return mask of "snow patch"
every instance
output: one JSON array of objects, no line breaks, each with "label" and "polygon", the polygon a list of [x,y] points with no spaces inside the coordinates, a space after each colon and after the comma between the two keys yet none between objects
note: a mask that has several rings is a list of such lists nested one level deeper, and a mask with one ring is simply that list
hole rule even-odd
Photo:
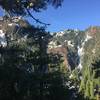
[{"label": "snow patch", "polygon": [[68,40],[63,41],[66,43],[67,41]]},{"label": "snow patch", "polygon": [[75,86],[73,86],[69,87],[70,91],[72,89],[75,89]]},{"label": "snow patch", "polygon": [[80,62],[78,66],[78,70],[79,68],[80,70],[83,68],[82,64],[82,60],[80,60]]},{"label": "snow patch", "polygon": [[15,23],[22,19],[22,17],[20,16],[16,17],[13,17],[12,19],[14,23],[15,21]]},{"label": "snow patch", "polygon": [[82,44],[82,47],[79,47],[78,45],[78,54],[80,58],[80,62],[78,66],[78,67],[81,71],[82,67],[82,61],[84,53],[84,46],[87,41],[93,38],[87,34],[85,39]]},{"label": "snow patch", "polygon": [[73,78],[73,74],[72,73],[69,77],[71,80]]},{"label": "snow patch", "polygon": [[95,48],[94,50],[93,48],[92,53],[95,54],[96,52]]},{"label": "snow patch", "polygon": [[15,26],[19,27],[20,26],[16,23],[9,23],[8,26],[13,27],[11,26]]},{"label": "snow patch", "polygon": [[68,41],[68,45],[72,47],[74,47],[74,46],[71,41]]},{"label": "snow patch", "polygon": [[56,35],[56,37],[59,36],[63,36],[64,34],[64,32],[62,30],[60,33],[59,31]]},{"label": "snow patch", "polygon": [[13,23],[9,23],[8,26],[13,26]]},{"label": "snow patch", "polygon": [[3,33],[3,30],[0,30],[0,46],[4,46],[3,47],[7,46],[7,41],[6,40],[5,33]]},{"label": "snow patch", "polygon": [[78,55],[81,56],[84,54],[83,49],[83,47],[80,48],[78,45]]},{"label": "snow patch", "polygon": [[52,41],[48,44],[48,48],[55,48],[56,46],[56,42]]},{"label": "snow patch", "polygon": [[86,42],[91,39],[93,38],[87,34],[86,37],[85,42]]}]

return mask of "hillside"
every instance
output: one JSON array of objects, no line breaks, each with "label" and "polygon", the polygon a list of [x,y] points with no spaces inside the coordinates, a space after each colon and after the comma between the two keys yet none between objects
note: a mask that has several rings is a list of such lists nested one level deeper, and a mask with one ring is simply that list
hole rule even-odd
[{"label": "hillside", "polygon": [[[52,50],[52,52],[56,50],[56,53],[57,52],[59,48],[59,52],[57,53],[63,53],[65,59],[65,55],[67,60],[65,65],[68,65],[65,67],[70,67],[70,69],[74,69],[76,67],[80,69],[82,69],[82,67],[90,64],[91,65],[100,55],[99,50],[100,52],[100,27],[96,26],[92,26],[94,27],[90,27],[83,31],[77,30],[78,29],[74,30],[68,29],[64,31],[58,32],[53,34],[53,37],[49,43],[48,46],[49,51]],[[66,52],[63,52],[63,48],[66,48]]]}]

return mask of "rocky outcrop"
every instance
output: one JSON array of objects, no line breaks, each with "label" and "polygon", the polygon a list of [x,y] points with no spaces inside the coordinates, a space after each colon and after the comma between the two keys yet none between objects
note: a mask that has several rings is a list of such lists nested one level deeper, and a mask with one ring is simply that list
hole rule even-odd
[{"label": "rocky outcrop", "polygon": [[59,46],[55,48],[52,48],[48,49],[48,53],[57,54],[61,55],[62,56],[63,64],[66,69],[68,68],[68,64],[67,55],[68,52],[66,48],[63,46],[59,47]]}]

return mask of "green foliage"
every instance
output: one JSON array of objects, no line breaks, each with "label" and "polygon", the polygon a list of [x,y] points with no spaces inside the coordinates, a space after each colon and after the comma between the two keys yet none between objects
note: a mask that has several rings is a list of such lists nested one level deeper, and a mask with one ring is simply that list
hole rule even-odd
[{"label": "green foliage", "polygon": [[[79,93],[80,91],[83,95],[84,93],[84,97],[89,99],[90,100],[94,99],[95,100],[96,96],[95,93],[94,89],[95,91],[96,86],[98,86],[99,88],[100,84],[99,86],[100,82],[99,77],[100,79],[99,75],[98,78],[95,78],[96,73],[95,70],[91,70],[93,69],[89,67],[85,67],[83,71],[82,79],[80,84]],[[97,88],[96,91],[98,91]]]}]

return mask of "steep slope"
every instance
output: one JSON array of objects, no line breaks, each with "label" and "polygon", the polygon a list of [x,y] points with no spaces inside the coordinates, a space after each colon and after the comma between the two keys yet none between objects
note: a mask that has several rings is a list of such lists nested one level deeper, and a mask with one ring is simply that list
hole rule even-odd
[{"label": "steep slope", "polygon": [[56,48],[58,51],[58,48],[62,49],[61,51],[60,49],[60,54],[62,54],[61,52],[63,52],[63,49],[62,47],[65,47],[67,53],[65,54],[66,56],[67,61],[66,65],[68,65],[65,67],[70,67],[70,69],[74,69],[76,67],[80,69],[87,64],[89,64],[93,63],[94,59],[95,61],[98,56],[99,58],[100,52],[99,54],[100,48],[100,27],[94,26],[95,27],[90,27],[87,29],[83,31],[77,30],[72,30],[70,29],[63,31],[55,33],[54,33],[53,37],[49,43],[48,48],[48,49],[53,51],[54,48],[54,52]]}]

